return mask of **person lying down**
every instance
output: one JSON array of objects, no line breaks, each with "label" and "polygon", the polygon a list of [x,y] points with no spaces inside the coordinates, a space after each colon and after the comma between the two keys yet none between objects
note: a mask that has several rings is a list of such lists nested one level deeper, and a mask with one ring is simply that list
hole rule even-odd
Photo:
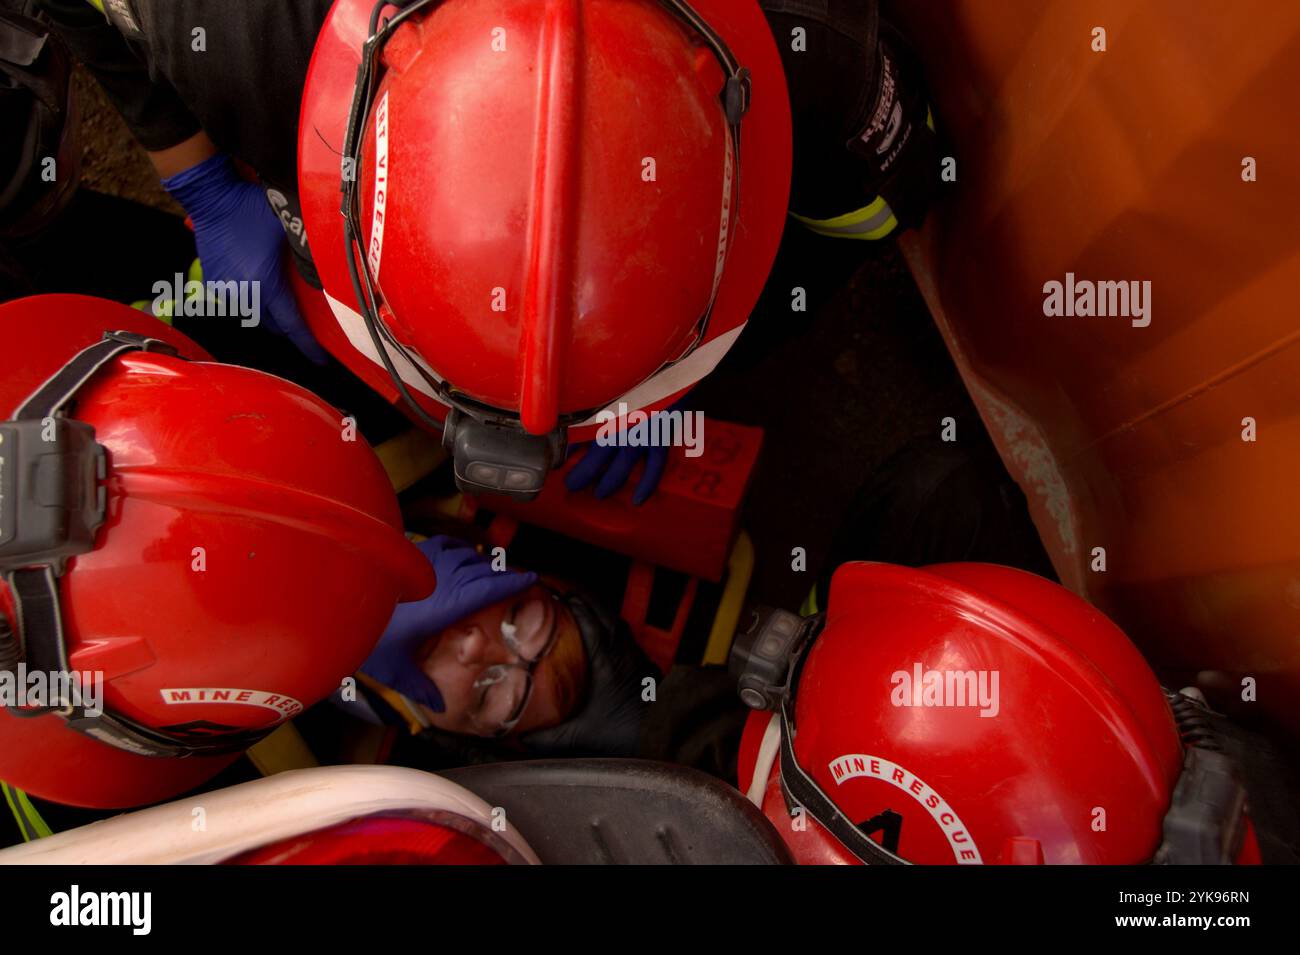
[{"label": "person lying down", "polygon": [[350,699],[336,692],[335,703],[370,722],[404,725],[416,735],[431,730],[494,741],[494,749],[517,749],[522,756],[632,756],[638,753],[638,732],[654,691],[646,692],[662,675],[636,644],[628,627],[581,594],[543,583],[534,572],[494,569],[491,559],[464,541],[439,535],[417,545],[434,567],[438,586],[427,599],[398,606],[382,638],[357,675],[358,692]]}]

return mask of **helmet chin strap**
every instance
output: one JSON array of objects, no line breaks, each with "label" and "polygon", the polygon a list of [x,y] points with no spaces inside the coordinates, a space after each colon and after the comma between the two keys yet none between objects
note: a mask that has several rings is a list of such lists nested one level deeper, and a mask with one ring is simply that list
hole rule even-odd
[{"label": "helmet chin strap", "polygon": [[838,807],[807,772],[799,765],[793,750],[794,729],[792,713],[793,700],[788,696],[781,704],[780,780],[787,804],[808,812],[855,856],[867,864],[886,865],[908,865],[908,861],[889,851],[869,837],[848,817]]},{"label": "helmet chin strap", "polygon": [[[18,668],[27,664],[34,670],[72,675],[61,610],[58,579],[63,575],[68,558],[94,550],[95,533],[106,517],[106,457],[91,425],[71,419],[62,414],[80,390],[112,360],[133,350],[179,356],[175,348],[162,341],[126,331],[108,331],[100,341],[81,350],[18,407],[11,420],[0,423],[0,506],[5,509],[0,525],[0,568],[12,594],[16,618],[11,634],[0,633],[0,667],[17,677]],[[143,756],[174,757],[240,752],[275,728],[229,733],[196,740],[180,740],[103,709],[92,714],[84,705],[79,691],[68,682],[68,697],[33,708],[7,707],[8,714],[20,718],[34,718],[52,714],[61,717],[70,728],[116,748]]]},{"label": "helmet chin strap", "polygon": [[[775,712],[779,720],[779,772],[783,796],[791,812],[800,809],[808,812],[858,858],[869,864],[908,864],[905,860],[874,841],[843,813],[799,763],[794,752],[794,702],[803,665],[825,622],[825,614],[802,617],[779,609],[759,607],[755,611],[749,627],[737,635],[732,647],[729,667],[735,676],[741,698],[750,708]],[[769,774],[763,771],[761,784],[757,768],[751,791],[761,792]]]}]

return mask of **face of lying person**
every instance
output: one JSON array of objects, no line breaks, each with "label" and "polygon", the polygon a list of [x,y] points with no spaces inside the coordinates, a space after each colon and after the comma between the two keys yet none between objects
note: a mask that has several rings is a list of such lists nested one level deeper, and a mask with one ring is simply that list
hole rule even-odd
[{"label": "face of lying person", "polygon": [[[440,714],[426,708],[422,709],[432,726],[454,733],[491,737],[521,734],[557,725],[570,718],[581,700],[587,677],[587,659],[578,627],[568,608],[545,587],[535,586],[518,596],[492,604],[437,633],[424,647],[416,662],[441,692],[446,710]],[[546,649],[550,647],[531,670],[532,692],[528,694],[527,661]]]}]

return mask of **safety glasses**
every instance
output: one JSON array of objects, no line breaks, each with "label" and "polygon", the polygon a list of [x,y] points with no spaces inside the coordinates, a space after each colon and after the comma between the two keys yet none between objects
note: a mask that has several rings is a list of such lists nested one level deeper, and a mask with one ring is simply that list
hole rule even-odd
[{"label": "safety glasses", "polygon": [[516,662],[494,665],[484,669],[474,684],[478,696],[471,720],[492,736],[504,736],[518,724],[531,698],[534,686],[533,673],[541,661],[554,649],[559,637],[558,595],[553,593],[546,597],[533,597],[516,603],[502,623],[500,634],[503,642],[520,659]]}]

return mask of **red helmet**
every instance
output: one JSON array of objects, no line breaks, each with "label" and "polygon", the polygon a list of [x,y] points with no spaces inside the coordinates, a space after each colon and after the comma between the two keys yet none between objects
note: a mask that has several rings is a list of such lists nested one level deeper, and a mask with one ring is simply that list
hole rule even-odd
[{"label": "red helmet", "polygon": [[624,402],[627,411],[663,406],[712,369],[736,339],[762,287],[782,233],[790,175],[790,118],[779,57],[757,2],[648,0],[598,4],[589,0],[417,0],[400,9],[372,0],[338,0],[320,34],[308,75],[300,127],[300,186],[304,219],[330,310],[306,308],[314,333],[327,348],[390,396],[402,393],[414,415],[435,428],[443,418],[462,485],[528,495],[597,413]]},{"label": "red helmet", "polygon": [[0,403],[9,419],[0,425],[0,566],[6,583],[0,587],[0,688],[43,688],[44,697],[0,700],[0,778],[43,798],[96,808],[138,805],[181,793],[214,775],[283,721],[332,692],[366,658],[399,601],[425,597],[435,584],[430,566],[403,535],[395,494],[366,443],[349,439],[338,412],[296,385],[249,369],[217,364],[186,337],[132,308],[81,296],[49,295],[0,305],[0,335],[13,369],[0,381]]},{"label": "red helmet", "polygon": [[485,865],[527,864],[523,858],[487,827],[450,813],[388,813],[363,817],[318,830],[288,837],[231,858],[225,864],[240,865]]},{"label": "red helmet", "polygon": [[[78,865],[333,864],[540,864],[540,859],[515,826],[506,822],[503,808],[493,806],[464,787],[442,777],[403,767],[372,765],[341,765],[292,770],[129,812],[0,851],[0,866],[19,864]],[[196,828],[193,821],[201,816],[204,824]]]},{"label": "red helmet", "polygon": [[[739,784],[776,824],[800,862],[1045,863],[1132,864],[1151,861],[1172,831],[1193,820],[1197,800],[1214,787],[1193,787],[1175,799],[1185,754],[1170,703],[1146,663],[1122,632],[1096,609],[1057,585],[1019,570],[980,564],[947,564],[919,570],[884,564],[850,563],[835,572],[825,618],[762,611],[750,632],[739,638],[732,658],[746,703],[778,712],[752,714],[740,755]],[[1244,803],[1234,795],[1221,806],[1225,830],[1240,842]],[[1196,772],[1219,773],[1218,754],[1197,750]]]}]

